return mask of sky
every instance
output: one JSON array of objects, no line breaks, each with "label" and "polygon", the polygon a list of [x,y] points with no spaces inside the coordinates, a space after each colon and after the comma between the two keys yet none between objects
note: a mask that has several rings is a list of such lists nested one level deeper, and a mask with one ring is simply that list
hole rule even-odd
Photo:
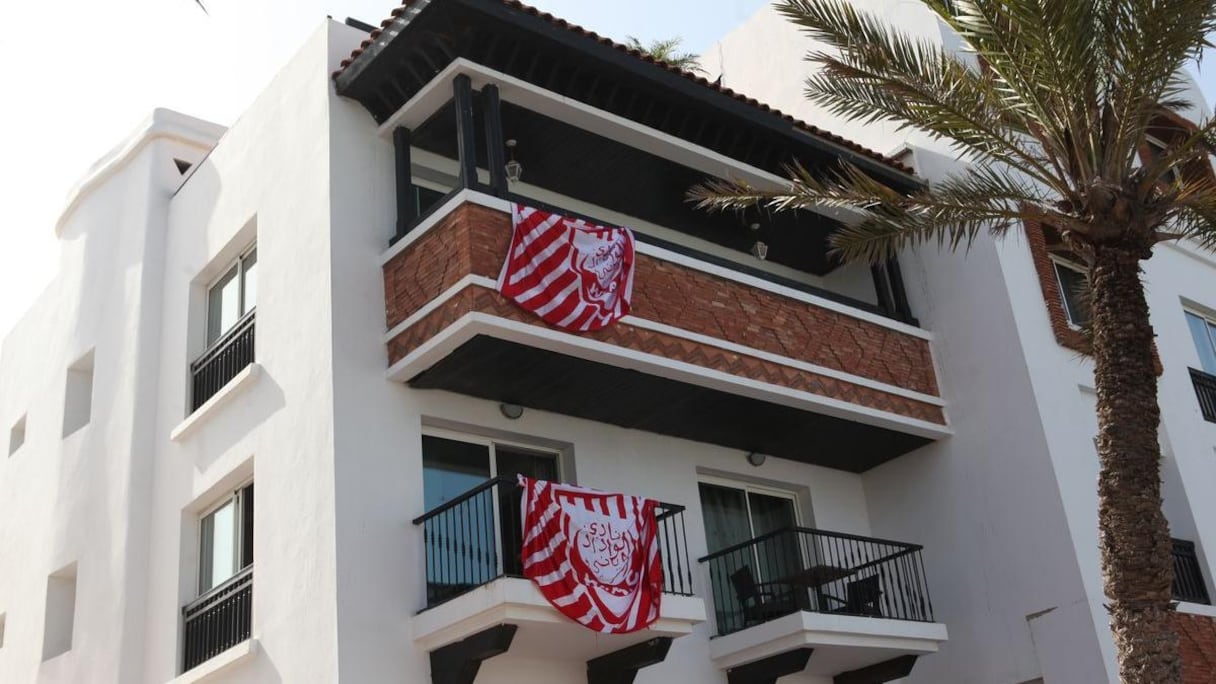
[{"label": "sky", "polygon": [[[52,230],[70,188],[92,163],[117,144],[156,107],[165,107],[229,126],[328,15],[340,20],[349,16],[377,25],[397,4],[396,0],[205,0],[206,14],[191,0],[6,0],[0,31],[0,64],[5,64],[5,105],[0,108],[0,337],[5,335],[55,275],[59,249]],[[687,50],[700,53],[761,8],[764,0],[528,0],[532,5],[619,41],[632,34],[643,41],[680,35]],[[1216,59],[1199,76],[1209,100],[1216,91]]]}]

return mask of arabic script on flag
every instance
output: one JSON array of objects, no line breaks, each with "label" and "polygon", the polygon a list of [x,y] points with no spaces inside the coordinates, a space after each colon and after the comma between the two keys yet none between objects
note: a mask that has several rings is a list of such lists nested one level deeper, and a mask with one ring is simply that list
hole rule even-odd
[{"label": "arabic script on flag", "polygon": [[656,530],[656,500],[611,493],[521,477],[523,521],[522,565],[525,576],[534,582],[551,605],[568,617],[599,633],[628,633],[646,628],[659,617],[663,580]]},{"label": "arabic script on flag", "polygon": [[519,204],[512,204],[513,233],[506,260],[498,280],[498,292],[557,327],[578,332],[600,330],[629,313],[634,267],[634,237],[627,228],[600,226]]}]

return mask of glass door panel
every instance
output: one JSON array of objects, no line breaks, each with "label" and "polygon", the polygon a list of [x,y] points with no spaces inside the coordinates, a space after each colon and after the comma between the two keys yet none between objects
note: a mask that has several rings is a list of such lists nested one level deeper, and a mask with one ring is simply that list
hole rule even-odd
[{"label": "glass door panel", "polygon": [[[497,570],[492,492],[487,491],[431,519],[426,525],[428,605],[432,605],[481,584],[497,575]],[[423,435],[423,478],[425,510],[430,511],[456,499],[491,478],[490,448],[486,445]]]},{"label": "glass door panel", "polygon": [[[503,573],[512,576],[522,576],[522,536],[523,532],[522,505],[522,489],[516,485],[503,485],[498,491],[504,500],[500,502],[499,511]],[[558,482],[558,469],[556,456],[552,453],[534,451],[495,444],[495,457],[498,477],[506,477],[514,480],[521,474],[534,479]]]}]

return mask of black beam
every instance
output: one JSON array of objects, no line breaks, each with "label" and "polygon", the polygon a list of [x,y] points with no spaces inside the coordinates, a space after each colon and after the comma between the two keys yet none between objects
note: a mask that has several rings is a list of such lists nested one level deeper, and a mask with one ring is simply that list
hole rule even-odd
[{"label": "black beam", "polygon": [[587,684],[632,684],[639,669],[664,662],[671,645],[673,637],[657,637],[587,661]]},{"label": "black beam", "polygon": [[517,626],[512,624],[503,624],[482,631],[455,643],[440,648],[430,653],[430,660],[432,684],[473,684],[482,662],[507,651],[517,630]]},{"label": "black beam", "polygon": [[505,146],[502,125],[500,96],[498,86],[490,83],[482,89],[485,126],[487,157],[487,162],[490,178],[490,185],[495,196],[502,197],[506,195],[508,187],[505,169],[506,161],[504,155]]},{"label": "black beam", "polygon": [[394,130],[393,135],[395,154],[395,167],[397,202],[397,212],[396,229],[394,241],[404,237],[409,227],[418,217],[419,208],[417,202],[417,197],[412,184],[410,129],[399,127]]},{"label": "black beam", "polygon": [[908,300],[901,268],[897,257],[892,257],[886,264],[887,271],[893,299],[894,313],[903,322],[915,325],[918,324],[912,313]]},{"label": "black beam", "polygon": [[885,312],[887,316],[894,318],[896,315],[894,302],[887,270],[881,264],[875,264],[871,266],[871,272],[874,284],[877,299],[877,303],[880,309]]},{"label": "black beam", "polygon": [[873,665],[843,673],[834,677],[833,684],[882,684],[908,676],[913,668],[918,656],[914,655],[905,655]]},{"label": "black beam", "polygon": [[453,80],[457,133],[457,144],[459,164],[459,187],[466,188],[473,187],[477,182],[477,167],[473,96],[470,76],[461,73]]},{"label": "black beam", "polygon": [[756,661],[730,669],[727,673],[728,684],[774,684],[779,677],[797,673],[804,670],[813,651],[811,647],[803,647],[781,653]]}]

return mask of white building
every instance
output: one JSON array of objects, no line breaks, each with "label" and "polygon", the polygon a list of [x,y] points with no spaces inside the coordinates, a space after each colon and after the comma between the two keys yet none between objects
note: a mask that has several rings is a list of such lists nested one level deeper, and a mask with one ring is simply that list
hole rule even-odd
[{"label": "white building", "polygon": [[[791,154],[816,169],[845,156],[897,189],[946,173],[949,154],[881,128],[841,129],[849,140],[787,118],[754,101],[647,61],[605,40],[508,0],[415,0],[372,34],[327,21],[231,130],[160,110],[81,181],[56,228],[63,247],[60,275],[5,341],[0,356],[0,425],[9,430],[0,488],[0,682],[744,682],[1087,682],[1115,680],[1097,567],[1091,373],[1070,332],[1047,252],[1020,241],[980,242],[967,257],[912,252],[884,268],[839,267],[825,256],[822,238],[841,216],[702,215],[683,202],[684,189],[709,175],[773,183]],[[520,472],[658,499],[666,594],[660,621],[633,635],[598,635],[566,620],[519,574],[510,476]],[[1213,478],[1216,425],[1204,421],[1195,387],[1215,419],[1209,373],[1216,373],[1216,353],[1190,333],[1216,317],[1213,260],[1183,247],[1164,248],[1148,267],[1161,362],[1168,515],[1176,537],[1195,544],[1180,627],[1207,629],[1212,515],[1202,485]],[[635,229],[639,248],[632,314],[601,333],[578,335],[549,328],[493,291],[510,232],[512,200]],[[725,39],[706,62],[729,85],[813,123],[825,120],[798,100],[797,73],[766,80],[764,58],[793,65],[805,44],[766,11]],[[877,152],[911,142],[914,170]],[[913,14],[904,25],[937,28]]]}]

